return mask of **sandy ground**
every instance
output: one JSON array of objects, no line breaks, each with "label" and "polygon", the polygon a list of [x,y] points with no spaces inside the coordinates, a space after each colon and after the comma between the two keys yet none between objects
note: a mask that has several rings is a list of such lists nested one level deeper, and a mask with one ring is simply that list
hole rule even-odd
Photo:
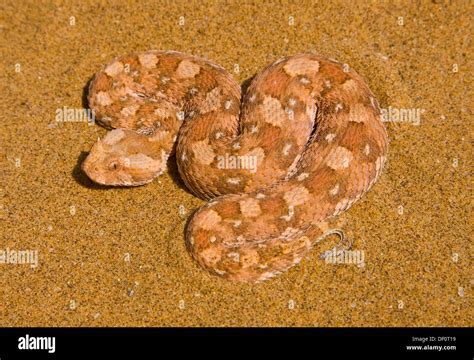
[{"label": "sandy ground", "polygon": [[[0,326],[263,326],[472,326],[473,251],[472,190],[472,61],[473,5],[466,1],[401,2],[397,5],[374,2],[370,6],[358,1],[308,3],[210,2],[206,5],[185,1],[139,3],[38,2],[6,0],[0,5],[1,53],[1,138],[0,255],[8,255],[0,265]],[[126,189],[105,189],[92,185],[78,166],[97,138],[107,133],[105,129],[82,122],[56,122],[56,109],[84,107],[85,87],[95,72],[106,62],[120,54],[151,49],[172,49],[210,58],[232,72],[241,83],[283,55],[313,51],[348,64],[364,76],[383,107],[390,110],[387,126],[391,142],[388,167],[374,189],[343,216],[344,229],[354,242],[353,249],[364,255],[364,264],[328,264],[319,256],[338,242],[335,236],[317,246],[300,265],[272,281],[256,285],[233,284],[207,274],[194,263],[185,249],[183,230],[189,214],[203,202],[192,196],[180,182],[175,169],[145,187]],[[19,250],[29,250],[32,257],[37,253],[37,265],[8,263]],[[407,108],[411,116],[399,122],[395,112]]]}]

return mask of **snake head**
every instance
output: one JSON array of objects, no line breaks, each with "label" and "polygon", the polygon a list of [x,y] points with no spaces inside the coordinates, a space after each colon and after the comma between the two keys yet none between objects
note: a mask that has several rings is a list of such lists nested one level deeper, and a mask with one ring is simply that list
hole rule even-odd
[{"label": "snake head", "polygon": [[168,155],[162,150],[154,149],[159,156],[150,153],[153,149],[147,137],[130,130],[115,129],[109,132],[102,140],[100,139],[94,144],[89,154],[82,164],[82,168],[90,179],[99,184],[113,186],[137,186],[146,184],[162,173],[166,168],[166,163]]}]

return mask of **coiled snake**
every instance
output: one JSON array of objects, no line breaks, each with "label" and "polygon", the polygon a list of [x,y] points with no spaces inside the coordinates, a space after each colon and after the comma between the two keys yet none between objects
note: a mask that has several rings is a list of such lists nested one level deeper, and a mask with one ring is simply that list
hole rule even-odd
[{"label": "coiled snake", "polygon": [[210,201],[196,212],[186,230],[187,247],[199,264],[213,273],[231,280],[255,282],[267,279],[300,262],[317,239],[325,233],[327,219],[347,209],[370,189],[379,176],[385,163],[388,141],[386,131],[381,121],[378,103],[363,80],[357,73],[335,61],[312,54],[300,54],[280,59],[269,66],[253,79],[242,100],[240,86],[225,69],[207,60],[173,51],[150,51],[117,58],[97,73],[91,83],[88,97],[90,106],[102,125],[113,130],[94,144],[82,167],[93,181],[104,185],[133,186],[146,184],[164,172],[169,155],[175,152],[179,172],[186,185],[196,196]]}]

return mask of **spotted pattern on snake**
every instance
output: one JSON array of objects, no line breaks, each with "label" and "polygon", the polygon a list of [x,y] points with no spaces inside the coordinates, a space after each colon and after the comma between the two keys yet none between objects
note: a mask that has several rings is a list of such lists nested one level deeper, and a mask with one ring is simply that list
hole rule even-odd
[{"label": "spotted pattern on snake", "polygon": [[[179,172],[186,185],[196,196],[210,201],[195,213],[186,229],[186,244],[193,258],[205,269],[229,280],[251,282],[266,280],[299,263],[316,241],[329,232],[328,220],[346,210],[372,187],[379,176],[386,160],[388,141],[377,101],[364,81],[354,70],[345,68],[338,62],[313,54],[300,54],[280,59],[269,66],[254,78],[242,99],[240,86],[225,69],[207,60],[173,51],[149,51],[116,58],[96,74],[90,86],[88,98],[90,106],[102,125],[112,130],[94,144],[82,167],[90,179],[100,184],[118,186],[136,186],[146,184],[165,171],[168,157],[175,152]],[[227,155],[242,159],[252,157],[257,161],[253,172],[246,168],[222,168],[218,161]]]}]

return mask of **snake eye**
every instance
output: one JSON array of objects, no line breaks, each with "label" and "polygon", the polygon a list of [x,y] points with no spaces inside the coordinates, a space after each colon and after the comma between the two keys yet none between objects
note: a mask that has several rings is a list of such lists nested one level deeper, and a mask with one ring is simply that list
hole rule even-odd
[{"label": "snake eye", "polygon": [[109,164],[108,168],[109,166],[109,170],[117,170],[119,166],[117,161],[113,161]]}]

